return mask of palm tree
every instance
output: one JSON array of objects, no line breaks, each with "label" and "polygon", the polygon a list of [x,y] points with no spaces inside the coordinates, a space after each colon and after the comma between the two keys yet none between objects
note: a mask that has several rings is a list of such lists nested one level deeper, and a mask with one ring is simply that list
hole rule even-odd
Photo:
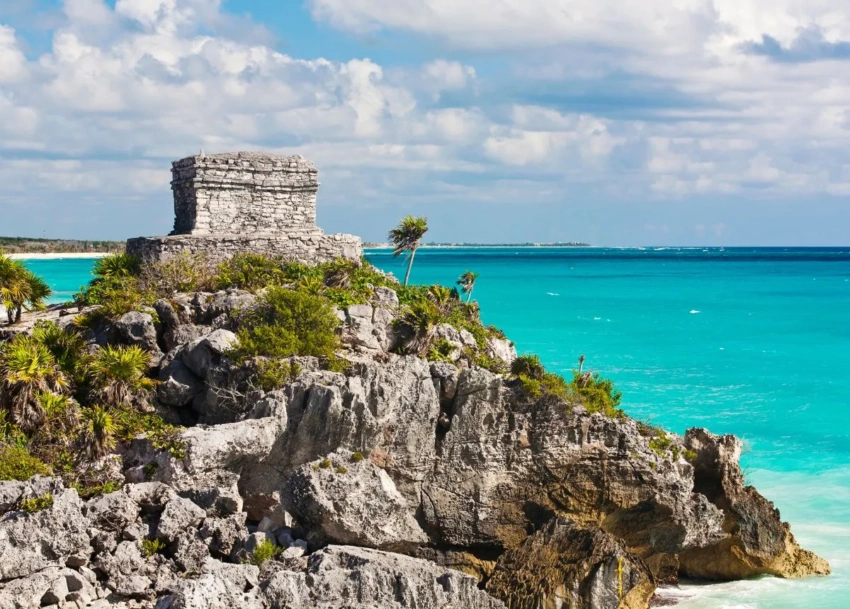
[{"label": "palm tree", "polygon": [[115,435],[116,427],[112,417],[106,409],[100,406],[96,406],[84,412],[84,425],[79,438],[82,450],[86,453],[88,459],[94,461],[108,454],[115,444]]},{"label": "palm tree", "polygon": [[0,351],[0,376],[7,395],[6,406],[11,412],[13,420],[24,430],[33,430],[41,424],[44,418],[44,411],[38,396],[44,392],[64,393],[68,386],[67,379],[57,367],[50,351],[41,343],[27,335],[18,335]]},{"label": "palm tree", "polygon": [[457,283],[461,288],[463,293],[467,295],[467,303],[470,301],[476,280],[479,274],[471,271],[466,271],[459,279]]},{"label": "palm tree", "polygon": [[48,298],[52,292],[48,284],[41,278],[30,271],[22,262],[0,255],[0,301],[6,310],[8,322],[11,324],[20,321],[23,310],[41,310],[44,306],[44,300]]},{"label": "palm tree", "polygon": [[408,216],[402,219],[398,226],[389,232],[388,237],[394,247],[393,255],[398,256],[409,251],[409,256],[408,265],[404,282],[404,286],[408,285],[410,275],[415,254],[420,245],[420,241],[428,230],[427,218],[423,217],[418,217]]},{"label": "palm tree", "polygon": [[433,338],[435,326],[439,323],[441,315],[434,304],[427,300],[420,300],[415,302],[406,309],[400,319],[400,324],[412,334],[407,346],[417,354],[425,352],[430,345]]},{"label": "palm tree", "polygon": [[145,376],[150,362],[150,357],[147,352],[137,346],[106,346],[99,350],[90,364],[90,372],[92,376],[93,385],[96,389],[98,396],[108,404],[115,406],[130,405],[147,397],[154,386],[154,382]]}]

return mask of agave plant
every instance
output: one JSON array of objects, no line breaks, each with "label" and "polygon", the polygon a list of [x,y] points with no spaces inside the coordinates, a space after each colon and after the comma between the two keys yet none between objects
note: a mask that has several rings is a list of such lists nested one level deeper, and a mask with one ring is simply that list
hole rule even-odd
[{"label": "agave plant", "polygon": [[470,301],[476,280],[478,278],[478,274],[471,271],[467,271],[461,275],[457,282],[457,283],[461,288],[462,292],[467,295],[467,303]]},{"label": "agave plant", "polygon": [[154,387],[154,382],[146,376],[150,361],[149,353],[137,346],[107,346],[100,349],[89,364],[92,384],[101,400],[113,406],[132,405],[147,398]]},{"label": "agave plant", "polygon": [[414,258],[422,238],[428,230],[427,218],[408,216],[403,218],[399,225],[388,233],[388,237],[394,248],[393,255],[398,256],[404,253],[409,253],[407,270],[405,275],[404,286],[408,285]]},{"label": "agave plant", "polygon": [[89,460],[98,460],[110,452],[115,444],[116,425],[111,415],[105,407],[96,406],[84,411],[84,424],[79,437],[80,447]]},{"label": "agave plant", "polygon": [[22,334],[17,336],[5,346],[0,354],[0,375],[6,395],[6,406],[10,411],[14,422],[26,431],[36,429],[44,419],[44,411],[37,397],[43,392],[64,393],[68,387],[67,378],[58,368],[52,354],[47,348],[32,337]]}]

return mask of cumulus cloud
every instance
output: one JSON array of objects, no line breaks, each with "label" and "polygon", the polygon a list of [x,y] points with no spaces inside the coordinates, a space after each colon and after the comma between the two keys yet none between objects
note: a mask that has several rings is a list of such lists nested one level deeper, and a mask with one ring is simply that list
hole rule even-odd
[{"label": "cumulus cloud", "polygon": [[[566,197],[573,185],[594,183],[612,197],[682,198],[697,194],[755,192],[775,197],[802,193],[845,197],[850,191],[850,70],[845,70],[850,19],[832,0],[593,0],[396,0],[308,0],[314,17],[347,32],[391,31],[424,36],[430,43],[424,60],[382,61],[367,54],[336,60],[279,52],[264,27],[228,13],[220,0],[64,0],[62,23],[52,32],[49,48],[33,53],[0,14],[0,114],[0,153],[6,160],[0,202],[44,198],[49,191],[69,193],[86,203],[120,196],[117,175],[129,181],[126,197],[158,196],[167,202],[168,160],[200,150],[265,149],[314,157],[325,175],[345,182],[334,201],[391,202],[405,196],[509,201],[519,193],[554,201]],[[324,178],[323,194],[336,189]]]}]

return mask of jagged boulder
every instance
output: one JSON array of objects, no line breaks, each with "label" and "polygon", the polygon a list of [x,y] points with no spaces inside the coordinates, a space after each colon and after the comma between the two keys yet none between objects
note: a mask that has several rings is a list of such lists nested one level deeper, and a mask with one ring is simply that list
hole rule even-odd
[{"label": "jagged boulder", "polygon": [[510,609],[527,609],[568,607],[572,609],[646,609],[655,589],[655,583],[648,567],[640,558],[628,552],[623,543],[598,528],[583,528],[561,518],[554,518],[517,548],[506,552],[498,560],[495,570],[485,589],[494,596],[503,600]]},{"label": "jagged boulder", "polygon": [[414,517],[415,506],[411,506],[398,491],[393,481],[385,471],[367,460],[353,461],[350,453],[337,453],[325,459],[301,467],[289,479],[283,494],[287,503],[287,508],[292,511],[302,526],[307,527],[318,541],[403,551],[429,541]]},{"label": "jagged boulder", "polygon": [[36,497],[49,498],[52,504],[38,511],[28,512],[20,509],[7,512],[0,520],[0,581],[23,577],[47,568],[84,565],[88,562],[92,552],[88,533],[89,523],[83,513],[83,503],[75,490],[62,488],[58,483],[51,492]]},{"label": "jagged boulder", "polygon": [[223,563],[214,559],[208,559],[204,564],[201,572],[196,578],[183,580],[176,583],[171,591],[157,602],[156,609],[229,609],[237,607],[241,609],[264,609],[264,605],[259,599],[257,593],[259,568],[252,565],[239,565]]},{"label": "jagged boulder", "polygon": [[157,388],[157,398],[159,402],[168,406],[181,407],[189,405],[204,389],[204,382],[190,371],[181,359],[175,359],[160,370],[159,377],[160,383]]},{"label": "jagged boulder", "polygon": [[52,567],[32,574],[24,578],[17,579],[4,585],[0,584],[0,609],[39,609],[45,606],[57,606],[66,607],[91,606],[91,603],[103,595],[87,577],[72,569]]},{"label": "jagged boulder", "polygon": [[723,529],[729,534],[715,543],[689,549],[678,556],[680,572],[689,577],[712,580],[742,579],[761,574],[768,574],[783,577],[800,577],[814,574],[825,575],[830,573],[830,566],[825,560],[800,547],[791,533],[789,525],[781,520],[779,511],[754,488],[746,485],[739,463],[742,447],[740,440],[731,435],[717,436],[700,427],[688,430],[685,440],[686,447],[697,455],[693,461],[694,473],[694,488],[724,511]]},{"label": "jagged boulder", "polygon": [[218,329],[208,335],[193,341],[185,346],[182,356],[183,363],[187,366],[189,370],[202,379],[207,379],[210,369],[219,364],[223,355],[238,344],[238,339],[233,332],[223,329]]},{"label": "jagged boulder", "polygon": [[124,343],[131,345],[136,345],[152,353],[158,353],[159,349],[157,341],[157,332],[153,317],[150,313],[135,311],[131,311],[119,317],[115,323],[115,327],[120,335]]},{"label": "jagged boulder", "polygon": [[504,609],[504,605],[478,588],[476,579],[462,573],[443,568],[426,561],[406,556],[351,546],[329,546],[310,556],[306,572],[278,571],[261,584],[262,597],[270,607],[292,609],[338,609],[343,606],[347,609],[396,609],[433,608]]}]

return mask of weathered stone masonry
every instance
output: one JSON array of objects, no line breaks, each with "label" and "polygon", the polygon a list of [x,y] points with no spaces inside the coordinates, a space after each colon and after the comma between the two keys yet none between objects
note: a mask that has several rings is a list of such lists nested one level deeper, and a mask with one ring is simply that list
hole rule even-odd
[{"label": "weathered stone masonry", "polygon": [[172,168],[175,217],[174,228],[169,236],[130,239],[127,244],[128,252],[149,260],[159,260],[185,252],[204,253],[214,260],[222,260],[241,252],[265,253],[309,263],[328,261],[339,257],[358,260],[363,253],[360,238],[350,235],[326,235],[315,225],[318,185],[317,170],[311,162],[299,156],[280,156],[263,153],[237,153],[193,156],[174,162]]}]

